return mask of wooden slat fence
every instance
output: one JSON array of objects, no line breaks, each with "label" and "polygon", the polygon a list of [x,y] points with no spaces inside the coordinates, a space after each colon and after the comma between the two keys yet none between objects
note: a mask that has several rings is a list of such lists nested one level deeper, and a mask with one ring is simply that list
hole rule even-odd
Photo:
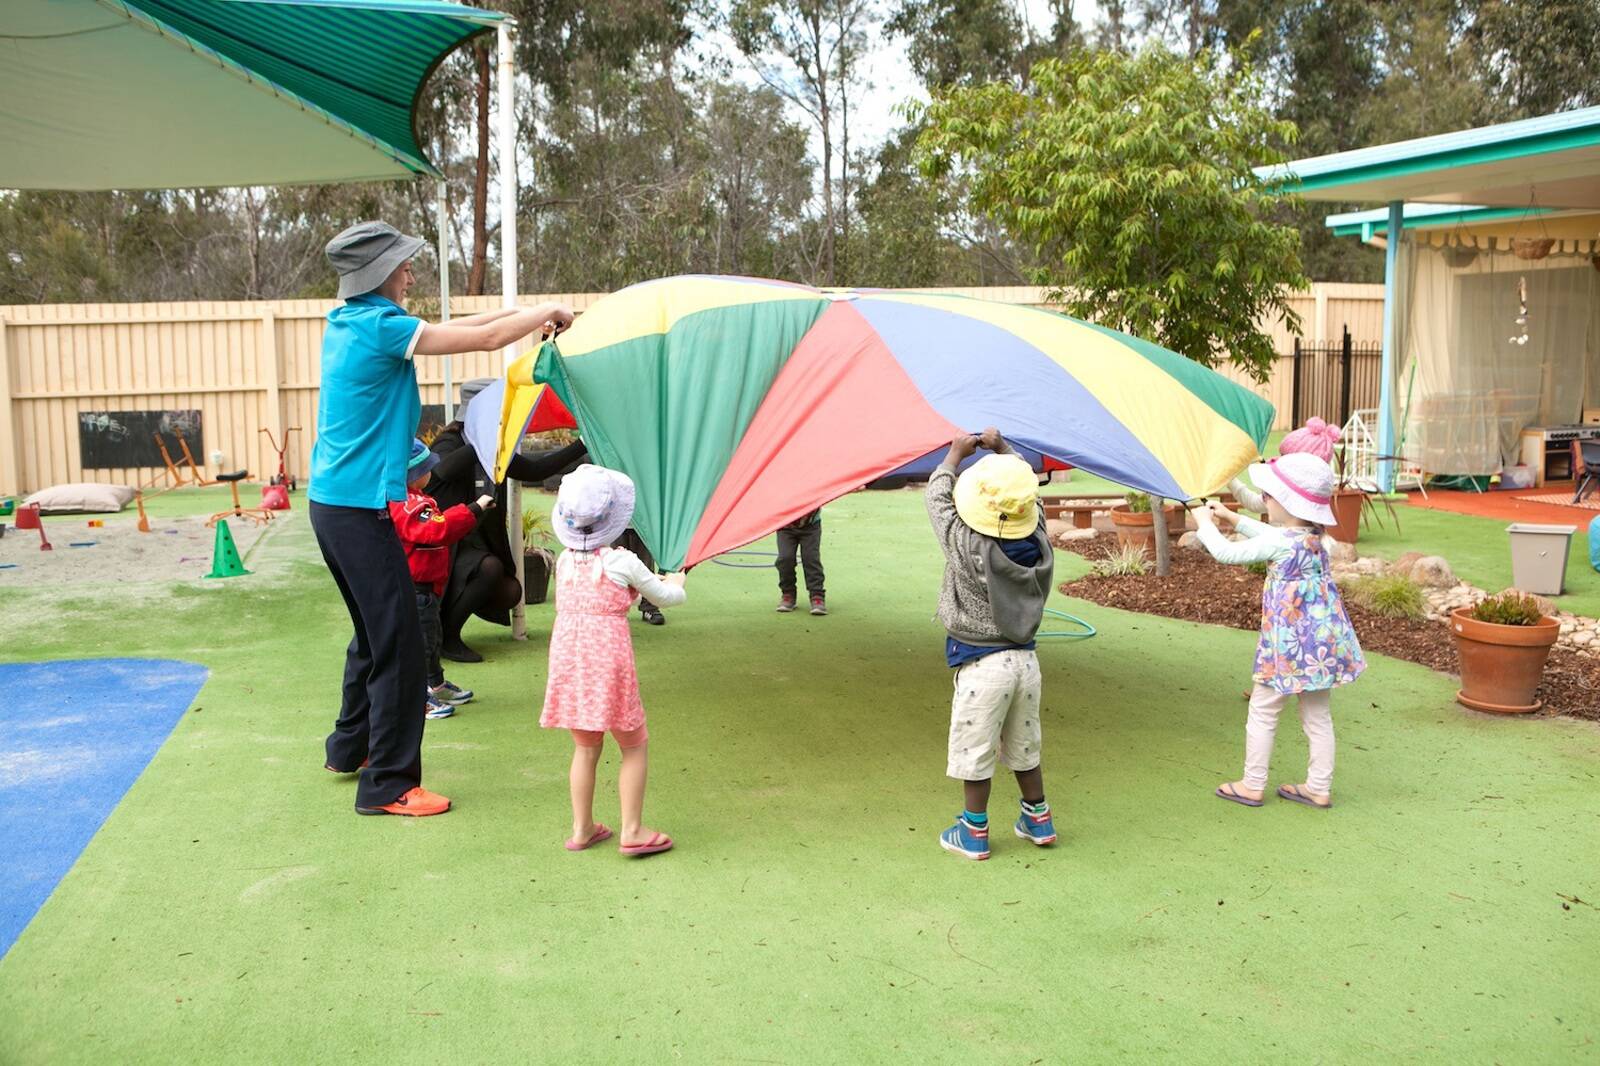
[{"label": "wooden slat fence", "polygon": [[[263,479],[276,471],[277,459],[260,430],[268,427],[281,442],[287,426],[303,427],[289,449],[290,470],[298,477],[306,476],[316,417],[321,339],[325,317],[335,301],[293,300],[128,304],[0,305],[0,493],[21,493],[64,482],[88,480],[137,485],[150,481],[160,468],[86,469],[81,465],[78,427],[80,413],[125,410],[199,409],[202,413],[203,453],[195,455],[209,474],[242,468]],[[1292,298],[1303,319],[1302,334],[1308,340],[1335,340],[1346,326],[1359,342],[1381,337],[1381,286],[1319,285]],[[1275,404],[1283,429],[1292,406],[1288,357],[1283,356],[1267,385],[1251,386]],[[451,358],[453,381],[499,373],[500,353],[477,353]],[[1045,305],[1042,289],[1019,287],[943,290],[1005,302]],[[443,404],[443,359],[421,358],[418,365],[423,404]],[[463,315],[499,306],[499,296],[453,298],[452,312]],[[530,295],[525,300],[560,299],[582,312],[603,294]],[[1292,352],[1294,338],[1280,328],[1273,334],[1279,351]],[[433,309],[419,304],[413,310],[431,319]]]}]

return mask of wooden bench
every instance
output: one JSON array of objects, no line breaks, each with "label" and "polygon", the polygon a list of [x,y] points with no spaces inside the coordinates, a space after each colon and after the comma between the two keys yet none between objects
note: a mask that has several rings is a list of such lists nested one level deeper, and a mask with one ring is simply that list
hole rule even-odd
[{"label": "wooden bench", "polygon": [[[1091,528],[1093,512],[1107,510],[1124,500],[1121,494],[1100,494],[1073,496],[1047,496],[1042,498],[1046,520],[1062,520],[1070,515],[1074,528]],[[1220,499],[1231,508],[1237,509],[1238,505],[1231,495],[1225,493]]]},{"label": "wooden bench", "polygon": [[1046,520],[1062,520],[1070,515],[1074,528],[1091,528],[1093,512],[1106,510],[1123,499],[1121,495],[1102,494],[1091,496],[1047,496],[1042,498]]}]

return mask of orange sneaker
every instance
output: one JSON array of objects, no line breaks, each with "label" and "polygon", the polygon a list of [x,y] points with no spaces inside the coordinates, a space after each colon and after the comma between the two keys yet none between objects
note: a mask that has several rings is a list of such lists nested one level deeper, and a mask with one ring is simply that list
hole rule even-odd
[{"label": "orange sneaker", "polygon": [[432,793],[419,786],[406,792],[392,803],[376,807],[364,807],[357,805],[354,810],[363,815],[380,815],[429,816],[445,813],[451,809],[451,801],[446,797]]}]

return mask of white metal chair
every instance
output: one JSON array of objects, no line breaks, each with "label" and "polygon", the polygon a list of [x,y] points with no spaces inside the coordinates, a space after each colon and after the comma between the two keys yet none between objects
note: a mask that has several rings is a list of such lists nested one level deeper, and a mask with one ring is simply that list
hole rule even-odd
[{"label": "white metal chair", "polygon": [[1354,411],[1342,429],[1342,480],[1344,484],[1372,494],[1379,491],[1379,464],[1386,460],[1396,463],[1394,489],[1417,488],[1426,500],[1426,475],[1418,463],[1401,455],[1384,455],[1379,448],[1377,435],[1378,409],[1359,409]]}]

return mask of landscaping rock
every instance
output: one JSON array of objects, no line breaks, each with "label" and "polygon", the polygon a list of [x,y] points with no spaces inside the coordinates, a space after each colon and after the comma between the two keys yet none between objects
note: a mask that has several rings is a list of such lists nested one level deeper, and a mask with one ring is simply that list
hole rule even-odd
[{"label": "landscaping rock", "polygon": [[1409,572],[1410,579],[1426,588],[1449,588],[1457,584],[1457,580],[1447,561],[1442,556],[1423,556],[1414,562]]},{"label": "landscaping rock", "polygon": [[1061,532],[1052,534],[1050,539],[1053,544],[1060,546],[1069,542],[1094,539],[1098,534],[1096,530],[1092,528],[1082,529],[1069,527]]},{"label": "landscaping rock", "polygon": [[1179,547],[1198,550],[1205,550],[1199,539],[1196,531],[1189,531],[1182,534],[1178,542]]},{"label": "landscaping rock", "polygon": [[1068,520],[1051,518],[1046,520],[1047,533],[1052,538],[1069,531],[1074,528],[1072,523]]},{"label": "landscaping rock", "polygon": [[1422,552],[1411,551],[1403,554],[1387,565],[1387,572],[1392,575],[1397,576],[1411,577],[1412,571],[1415,566],[1424,556]]},{"label": "landscaping rock", "polygon": [[1325,545],[1329,553],[1331,561],[1337,565],[1357,562],[1359,555],[1356,548],[1351,544],[1335,540],[1330,537],[1325,539]]}]

